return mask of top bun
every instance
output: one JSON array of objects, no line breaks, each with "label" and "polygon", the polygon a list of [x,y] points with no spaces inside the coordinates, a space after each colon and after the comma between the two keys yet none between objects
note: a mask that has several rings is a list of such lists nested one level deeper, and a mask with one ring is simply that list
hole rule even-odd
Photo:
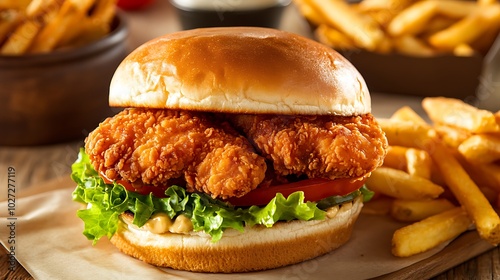
[{"label": "top bun", "polygon": [[256,27],[224,27],[222,28],[203,28],[173,33],[151,40],[138,48],[126,57],[117,69],[111,82],[109,101],[111,106],[122,107],[140,107],[166,109],[181,109],[233,113],[327,115],[336,115],[347,116],[371,113],[371,104],[369,92],[363,78],[351,63],[331,48],[309,39],[290,33],[273,29]]}]

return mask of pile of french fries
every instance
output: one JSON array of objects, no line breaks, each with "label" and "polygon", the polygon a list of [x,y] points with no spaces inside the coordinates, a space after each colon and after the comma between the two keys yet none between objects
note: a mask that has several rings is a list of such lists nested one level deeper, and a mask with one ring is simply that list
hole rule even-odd
[{"label": "pile of french fries", "polygon": [[110,32],[111,24],[116,12],[116,0],[0,0],[0,55],[21,55],[31,53],[44,53],[59,49],[72,47],[86,44],[104,36]]},{"label": "pile of french fries", "polygon": [[477,108],[457,99],[438,97],[428,97],[423,99],[422,106],[431,122],[426,121],[408,106],[398,109],[389,119],[378,119],[389,141],[388,153],[383,165],[374,171],[366,183],[369,189],[376,191],[375,199],[365,204],[364,213],[386,214],[399,221],[409,224],[393,233],[392,252],[394,256],[405,257],[427,251],[456,237],[468,230],[476,229],[480,237],[494,245],[500,244],[500,218],[495,208],[500,209],[500,111],[495,113]]},{"label": "pile of french fries", "polygon": [[393,52],[412,56],[427,57],[445,53],[460,56],[470,56],[476,54],[485,54],[489,49],[500,31],[500,4],[495,0],[478,0],[474,1],[452,0],[362,0],[356,3],[349,4],[343,0],[293,0],[303,16],[315,27],[315,35],[319,41],[339,50],[363,49],[371,52],[386,53]]}]

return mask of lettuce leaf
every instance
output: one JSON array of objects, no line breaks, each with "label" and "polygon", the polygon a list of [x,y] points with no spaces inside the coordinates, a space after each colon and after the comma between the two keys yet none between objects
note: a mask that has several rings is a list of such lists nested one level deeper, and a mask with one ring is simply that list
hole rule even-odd
[{"label": "lettuce leaf", "polygon": [[[277,221],[304,220],[321,220],[325,218],[325,211],[314,202],[304,202],[304,192],[296,192],[285,198],[280,192],[264,207],[253,206],[248,208],[237,208],[229,204],[200,193],[187,193],[184,188],[174,185],[170,186],[165,192],[166,198],[159,198],[152,195],[142,195],[128,191],[121,185],[117,183],[107,184],[93,168],[85,151],[81,148],[77,159],[72,166],[72,179],[78,185],[72,194],[74,201],[87,204],[87,209],[78,210],[77,215],[85,223],[83,234],[95,244],[99,239],[105,236],[111,238],[116,231],[119,217],[124,211],[131,211],[134,215],[133,224],[139,227],[143,226],[154,213],[165,213],[173,219],[182,213],[192,220],[194,231],[203,231],[209,234],[214,242],[218,241],[222,237],[224,230],[230,228],[243,231],[245,226],[261,225],[272,227]],[[336,199],[340,201],[351,200],[360,195],[361,191],[357,191],[343,199]],[[321,203],[330,206],[335,200]]]}]

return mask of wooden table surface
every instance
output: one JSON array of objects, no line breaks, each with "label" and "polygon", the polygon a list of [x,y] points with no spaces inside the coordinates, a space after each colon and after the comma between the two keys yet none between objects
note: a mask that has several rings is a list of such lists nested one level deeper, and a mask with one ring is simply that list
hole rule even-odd
[{"label": "wooden table surface", "polygon": [[[48,146],[32,147],[0,147],[0,170],[6,174],[7,167],[14,167],[16,171],[16,184],[18,189],[28,188],[30,185],[62,176],[70,176],[70,167],[76,158],[77,152],[82,143],[81,141],[58,144]],[[470,250],[478,249],[470,245],[476,241],[473,236],[465,236],[457,244],[452,243],[455,249],[450,248],[450,253],[442,257],[438,257],[432,262],[428,262],[425,269],[427,274],[435,279],[445,280],[458,279],[500,279],[500,248],[496,247],[483,253],[484,249],[479,247],[478,256],[462,263],[460,252],[463,248],[464,253],[471,254]],[[34,279],[22,266],[18,265],[14,271],[9,270],[9,259],[6,250],[2,247],[0,255],[0,279]],[[415,273],[415,269],[410,268],[399,273],[384,277],[381,279],[423,279],[419,273]],[[1,174],[2,185],[6,185],[6,178]],[[5,200],[6,192],[1,192],[0,197]]]}]

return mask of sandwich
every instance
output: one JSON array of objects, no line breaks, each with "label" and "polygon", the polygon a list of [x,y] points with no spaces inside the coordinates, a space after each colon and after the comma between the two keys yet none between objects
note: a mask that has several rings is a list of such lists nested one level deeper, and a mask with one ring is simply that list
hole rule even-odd
[{"label": "sandwich", "polygon": [[195,29],[168,34],[145,43],[129,54],[117,68],[110,84],[109,104],[122,110],[103,121],[88,135],[76,161],[72,166],[72,177],[77,185],[72,199],[87,206],[76,213],[84,222],[83,234],[94,243],[106,236],[121,252],[156,266],[190,271],[226,273],[254,271],[276,268],[297,263],[329,253],[349,241],[356,220],[365,201],[373,194],[363,184],[374,169],[381,165],[386,153],[387,139],[371,112],[370,94],[361,75],[346,59],[333,50],[317,42],[289,32],[257,27],[224,27]]}]

